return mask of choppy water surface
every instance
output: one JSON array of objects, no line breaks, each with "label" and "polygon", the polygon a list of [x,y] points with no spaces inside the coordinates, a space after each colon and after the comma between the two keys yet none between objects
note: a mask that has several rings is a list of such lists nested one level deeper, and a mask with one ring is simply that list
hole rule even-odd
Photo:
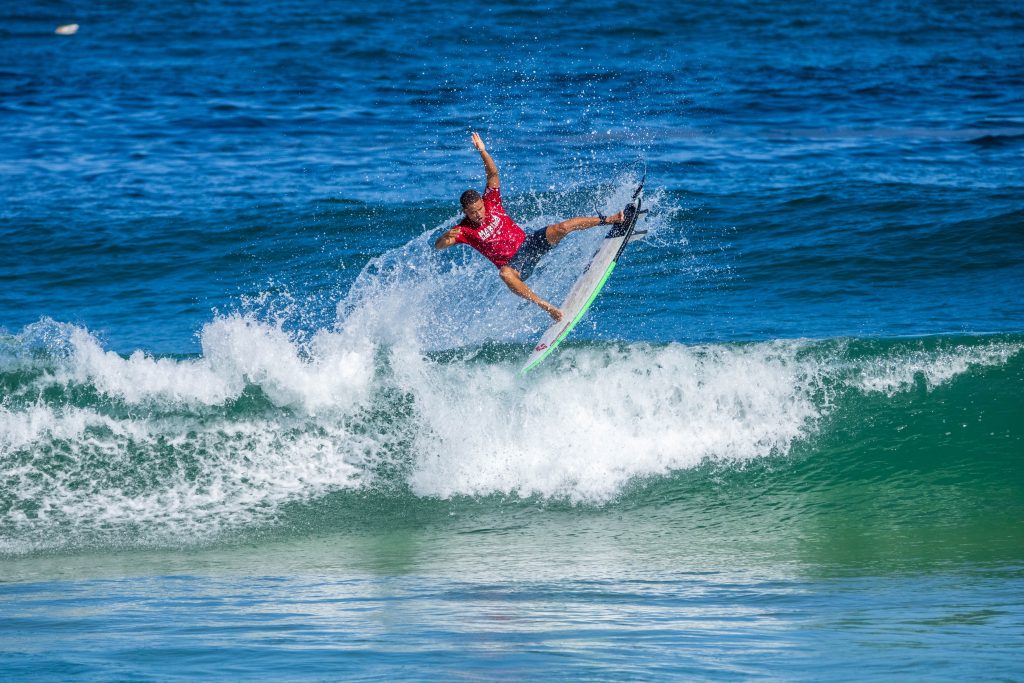
[{"label": "choppy water surface", "polygon": [[[52,679],[596,678],[1017,680],[1024,637],[1024,298],[1024,116],[1024,15],[1014,3],[826,6],[809,3],[509,5],[382,4],[361,8],[294,2],[100,7],[61,1],[5,10],[0,32],[0,560],[0,666],[9,677]],[[509,294],[483,259],[463,248],[435,252],[432,241],[457,215],[457,194],[483,181],[468,131],[480,130],[500,166],[507,209],[528,229],[572,215],[620,209],[647,164],[650,236],[632,247],[574,339],[524,381],[515,375],[547,316]],[[542,263],[530,285],[557,301],[601,237],[576,233]],[[54,27],[74,21],[79,33],[57,37]]]}]

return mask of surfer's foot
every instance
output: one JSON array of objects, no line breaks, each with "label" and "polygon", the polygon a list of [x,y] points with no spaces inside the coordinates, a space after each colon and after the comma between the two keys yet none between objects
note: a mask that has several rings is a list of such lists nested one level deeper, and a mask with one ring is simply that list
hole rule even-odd
[{"label": "surfer's foot", "polygon": [[606,222],[610,224],[614,224],[622,222],[624,219],[624,215],[622,211],[621,211],[613,215],[606,216]]}]

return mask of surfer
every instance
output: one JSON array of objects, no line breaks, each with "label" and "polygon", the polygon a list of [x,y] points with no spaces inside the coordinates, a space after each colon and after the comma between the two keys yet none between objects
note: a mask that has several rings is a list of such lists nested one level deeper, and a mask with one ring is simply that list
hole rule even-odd
[{"label": "surfer", "polygon": [[609,216],[575,217],[526,234],[505,212],[502,203],[498,170],[481,137],[475,131],[472,135],[472,144],[481,155],[486,173],[486,188],[483,195],[473,189],[467,190],[459,197],[464,216],[460,222],[435,241],[435,248],[442,249],[458,244],[467,244],[488,258],[499,270],[499,276],[513,293],[539,306],[556,321],[562,320],[562,311],[536,295],[524,282],[532,273],[539,259],[571,232],[622,221],[622,212]]}]

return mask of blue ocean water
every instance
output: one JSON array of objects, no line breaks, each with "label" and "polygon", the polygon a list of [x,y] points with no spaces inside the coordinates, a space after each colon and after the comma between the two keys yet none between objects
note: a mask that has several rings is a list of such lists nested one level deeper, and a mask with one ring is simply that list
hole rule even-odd
[{"label": "blue ocean water", "polygon": [[[1017,3],[606,2],[546,4],[235,2],[200,3],[44,2],[0,8],[0,670],[5,678],[46,680],[567,678],[1016,680],[1024,676],[1024,352],[1024,13]],[[527,229],[575,215],[618,211],[646,167],[649,236],[628,249],[612,280],[570,342],[525,381],[514,375],[548,320],[543,312],[508,293],[486,260],[464,247],[435,252],[432,241],[459,217],[458,194],[484,181],[469,132],[480,131],[500,167],[506,208]],[[563,296],[602,235],[576,232],[545,259],[530,284],[553,302]]]}]

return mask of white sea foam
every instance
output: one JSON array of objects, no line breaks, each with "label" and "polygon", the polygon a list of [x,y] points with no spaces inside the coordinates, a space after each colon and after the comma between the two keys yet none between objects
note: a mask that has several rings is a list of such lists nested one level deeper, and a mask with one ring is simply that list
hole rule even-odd
[{"label": "white sea foam", "polygon": [[0,410],[0,478],[8,484],[4,507],[0,508],[0,546],[12,552],[90,540],[97,533],[128,543],[201,540],[221,531],[273,517],[283,502],[361,485],[368,476],[364,466],[379,446],[378,440],[352,432],[342,424],[327,425],[281,419],[208,424],[198,418],[114,418],[89,409],[36,407],[23,411]]},{"label": "white sea foam", "polygon": [[797,360],[793,344],[766,344],[740,347],[631,346],[617,351],[589,349],[566,350],[560,360],[564,371],[541,373],[524,382],[514,377],[515,366],[458,365],[426,366],[411,358],[401,365],[402,382],[412,388],[422,423],[417,431],[417,464],[410,481],[418,494],[439,496],[489,494],[559,496],[579,501],[602,502],[616,495],[629,479],[691,468],[708,459],[740,462],[774,453],[787,453],[793,441],[812,430],[822,411],[816,403],[817,370],[811,362]]},{"label": "white sea foam", "polygon": [[[373,396],[374,347],[367,339],[349,339],[343,332],[323,331],[300,345],[277,327],[239,316],[226,316],[210,322],[202,332],[203,355],[192,359],[155,358],[137,351],[127,358],[103,349],[99,340],[81,327],[47,325],[44,347],[52,349],[48,362],[5,364],[8,371],[43,368],[26,387],[0,399],[0,479],[6,486],[0,494],[0,548],[13,553],[88,541],[95,536],[131,543],[201,540],[226,529],[242,527],[275,516],[283,503],[365,484],[373,478],[372,467],[393,440],[393,435],[365,430],[353,418]],[[259,387],[271,406],[229,417],[222,409],[250,386]]]},{"label": "white sea foam", "polygon": [[154,402],[217,405],[238,397],[247,385],[257,385],[274,404],[312,412],[319,410],[344,411],[359,403],[367,394],[373,375],[374,345],[366,338],[357,338],[328,331],[317,333],[304,349],[278,327],[237,315],[218,318],[204,327],[201,336],[203,355],[197,359],[180,360],[154,357],[138,351],[125,358],[115,352],[104,350],[96,338],[80,327],[69,330],[70,349],[68,360],[56,371],[41,379],[41,384],[74,382],[92,385],[102,394],[133,404]]},{"label": "white sea foam", "polygon": [[929,391],[944,384],[974,367],[1002,365],[1023,349],[1020,345],[1008,343],[995,343],[983,346],[969,346],[959,345],[946,349],[930,350],[902,351],[869,361],[860,364],[858,378],[853,384],[865,392],[877,392],[890,396],[913,389],[920,377]]}]

